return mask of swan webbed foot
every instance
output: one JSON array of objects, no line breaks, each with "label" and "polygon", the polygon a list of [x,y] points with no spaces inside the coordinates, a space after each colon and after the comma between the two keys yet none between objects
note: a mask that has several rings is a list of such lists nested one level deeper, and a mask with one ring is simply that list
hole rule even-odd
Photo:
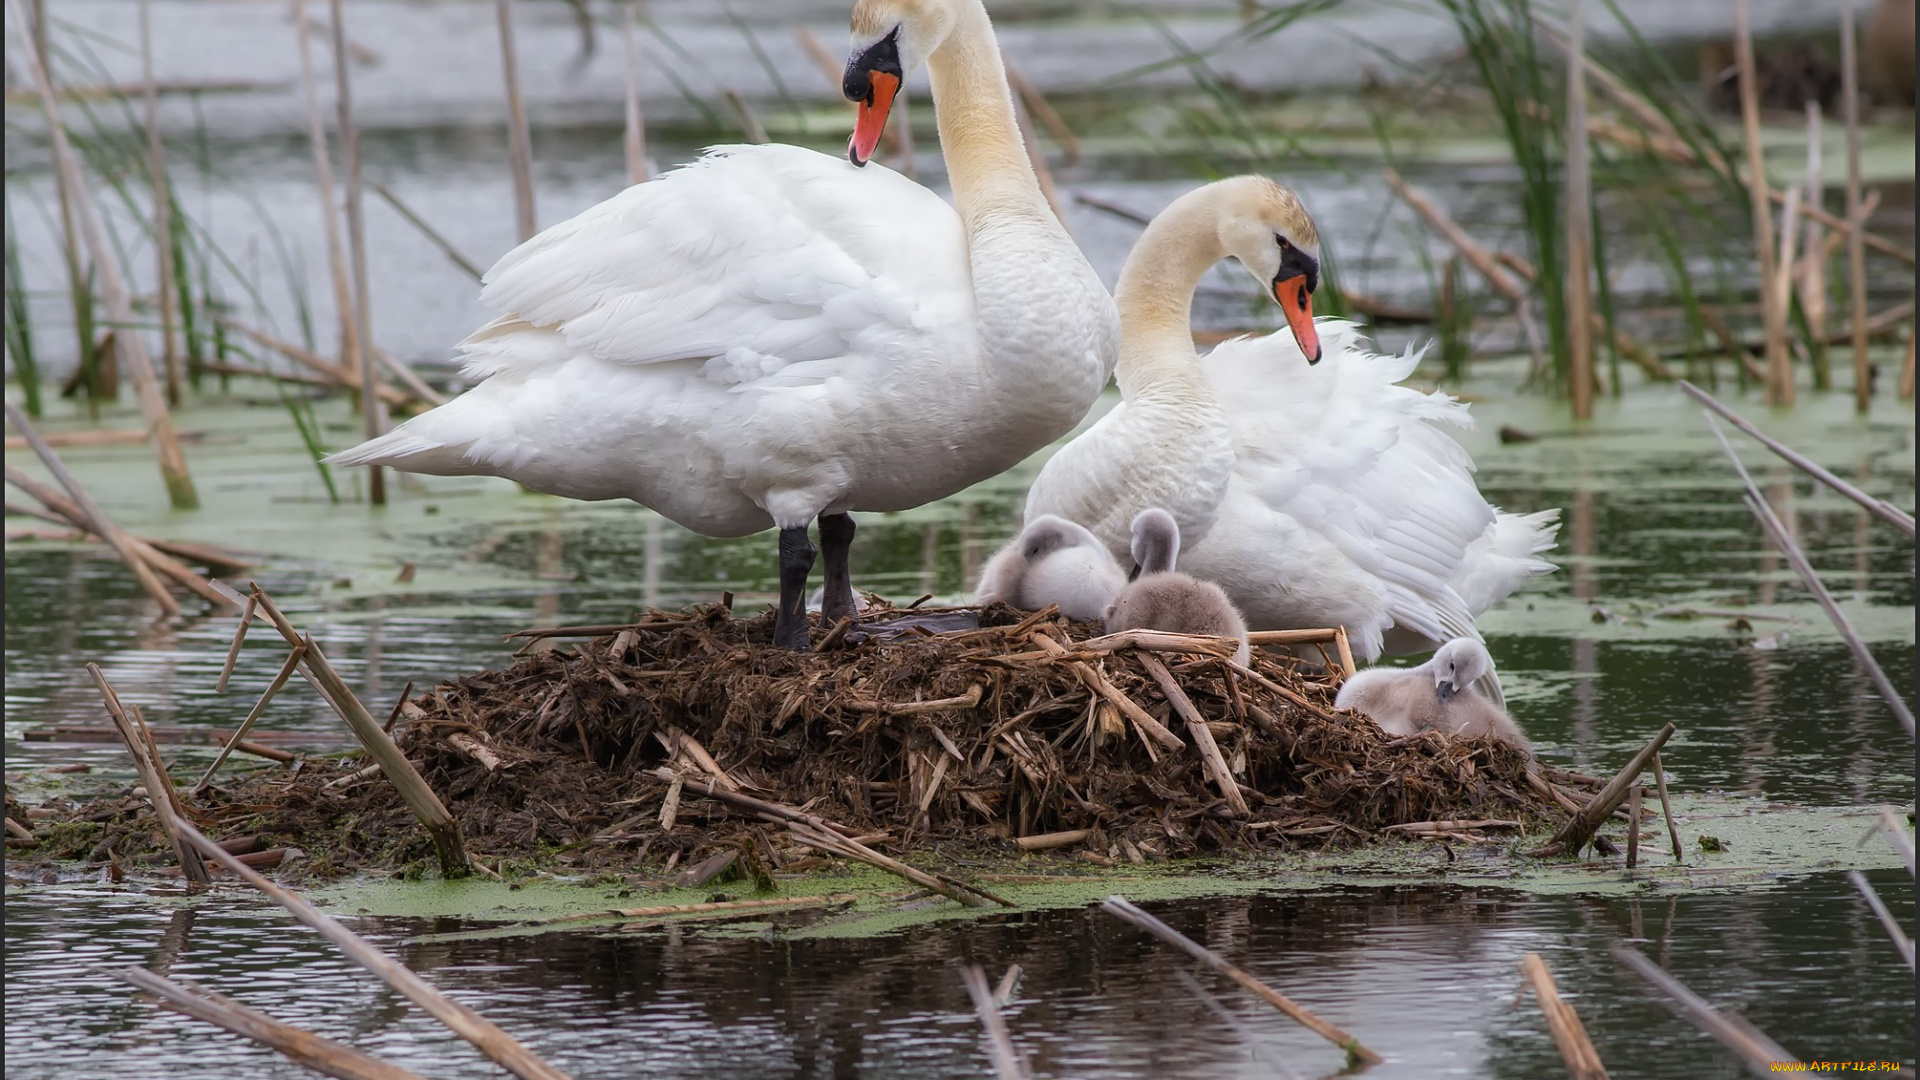
[{"label": "swan webbed foot", "polygon": [[816,551],[809,540],[806,527],[781,528],[779,538],[779,573],[781,590],[774,632],[775,646],[799,651],[808,651],[810,647],[809,625],[806,607],[807,580],[815,560]]},{"label": "swan webbed foot", "polygon": [[822,621],[824,626],[833,627],[843,618],[858,618],[848,567],[849,552],[855,531],[855,523],[847,513],[821,515],[818,519],[824,571],[824,592],[822,600]]}]

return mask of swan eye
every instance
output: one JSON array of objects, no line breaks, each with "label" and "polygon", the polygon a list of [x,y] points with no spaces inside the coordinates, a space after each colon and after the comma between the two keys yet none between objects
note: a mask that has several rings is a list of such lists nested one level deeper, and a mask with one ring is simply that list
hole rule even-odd
[{"label": "swan eye", "polygon": [[1291,249],[1292,246],[1287,238],[1283,235],[1275,234],[1278,247],[1284,253]]}]

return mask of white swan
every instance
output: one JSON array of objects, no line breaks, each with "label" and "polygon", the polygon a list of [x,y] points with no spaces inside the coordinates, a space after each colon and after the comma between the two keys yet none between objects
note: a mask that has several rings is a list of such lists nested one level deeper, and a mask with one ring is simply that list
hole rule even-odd
[{"label": "white swan", "polygon": [[[1530,576],[1554,568],[1535,555],[1551,546],[1557,510],[1522,517],[1496,511],[1476,490],[1470,458],[1440,425],[1469,426],[1466,408],[1442,393],[1425,394],[1395,384],[1412,373],[1418,356],[1383,357],[1361,349],[1353,326],[1336,319],[1313,323],[1309,297],[1317,282],[1318,233],[1294,194],[1262,177],[1247,176],[1215,183],[1179,198],[1153,221],[1129,255],[1117,291],[1123,330],[1117,377],[1124,401],[1048,461],[1028,494],[1026,515],[1055,514],[1084,524],[1120,558],[1128,549],[1131,517],[1149,506],[1171,511],[1184,540],[1182,569],[1221,585],[1255,630],[1345,625],[1356,652],[1370,661],[1386,650],[1418,651],[1459,636],[1478,637],[1472,620]],[[1212,264],[1227,254],[1237,257],[1283,305],[1293,333],[1223,342],[1201,362],[1193,347],[1188,314],[1194,287]]]},{"label": "white swan", "polygon": [[[851,16],[854,46],[843,89],[862,106],[846,160],[787,145],[716,148],[694,164],[636,186],[525,242],[491,268],[480,297],[502,315],[461,343],[468,375],[484,380],[458,398],[327,460],[446,475],[497,474],[544,492],[582,500],[632,499],[699,533],[730,538],[778,526],[781,595],[775,640],[807,649],[806,580],[815,557],[806,526],[818,517],[825,557],[825,621],[855,614],[846,562],[854,527],[848,512],[907,510],[999,473],[1073,428],[1095,400],[1113,368],[1119,331],[1112,299],[1046,204],[1023,148],[999,51],[981,0],[861,0]],[[901,78],[925,60],[956,206],[888,169],[867,167]]]},{"label": "white swan", "polygon": [[1239,646],[1232,659],[1243,667],[1249,662],[1251,653],[1245,621],[1218,584],[1199,580],[1175,569],[1181,543],[1177,524],[1168,512],[1152,507],[1136,516],[1131,524],[1131,550],[1135,563],[1133,579],[1117,594],[1105,616],[1105,628],[1108,634],[1134,628],[1239,639]]},{"label": "white swan", "polygon": [[1437,730],[1464,737],[1492,737],[1529,751],[1529,743],[1505,710],[1481,695],[1474,685],[1493,671],[1491,657],[1479,640],[1463,637],[1444,643],[1426,663],[1410,669],[1372,668],[1359,672],[1345,681],[1336,696],[1335,707],[1364,713],[1390,735],[1407,736],[1421,730]]},{"label": "white swan", "polygon": [[985,564],[974,596],[977,604],[999,601],[1031,612],[1055,603],[1070,620],[1096,620],[1105,617],[1116,595],[1127,583],[1126,576],[1105,546],[1083,527],[1058,517],[1043,515],[1034,519]]}]

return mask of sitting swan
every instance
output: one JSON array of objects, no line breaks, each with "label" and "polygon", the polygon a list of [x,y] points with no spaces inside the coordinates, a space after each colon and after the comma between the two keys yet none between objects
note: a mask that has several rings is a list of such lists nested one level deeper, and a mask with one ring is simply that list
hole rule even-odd
[{"label": "sitting swan", "polygon": [[[861,105],[847,160],[787,145],[723,147],[654,181],[638,184],[519,245],[490,269],[480,299],[500,316],[462,342],[466,375],[482,381],[458,398],[327,460],[435,474],[503,476],[540,491],[581,500],[631,499],[702,535],[733,538],[777,526],[780,593],[774,639],[790,649],[809,648],[805,586],[815,558],[807,527],[817,517],[825,556],[825,622],[855,614],[847,562],[856,511],[899,511],[939,499],[1001,472],[1069,431],[1083,418],[1113,370],[1119,329],[1111,297],[1046,203],[1023,148],[1004,67],[982,0],[859,0],[852,17],[854,46],[842,89]],[[927,65],[955,206],[884,167],[867,168],[903,78],[923,61]]]},{"label": "sitting swan", "polygon": [[[1352,325],[1330,319],[1316,327],[1309,302],[1318,277],[1318,233],[1295,195],[1263,177],[1245,176],[1214,183],[1181,197],[1154,219],[1130,253],[1118,285],[1123,337],[1117,375],[1123,401],[1048,461],[1029,492],[1026,514],[1056,514],[1080,522],[1123,558],[1133,516],[1149,506],[1169,510],[1185,540],[1182,569],[1221,585],[1255,630],[1346,626],[1356,653],[1371,661],[1385,651],[1418,651],[1475,632],[1473,619],[1533,575],[1554,569],[1535,554],[1550,548],[1557,510],[1521,517],[1496,511],[1475,489],[1470,458],[1441,425],[1469,426],[1466,407],[1450,398],[1395,385],[1414,371],[1417,355],[1379,356],[1360,348]],[[1224,255],[1234,255],[1282,305],[1292,332],[1223,342],[1202,361],[1193,348],[1188,312],[1197,281]]]},{"label": "sitting swan", "polygon": [[983,570],[974,600],[981,605],[997,600],[1031,612],[1056,603],[1063,614],[1074,620],[1102,619],[1127,580],[1112,554],[1083,527],[1058,517],[1043,515],[1033,521],[989,560]]},{"label": "sitting swan", "polygon": [[1105,629],[1110,633],[1133,628],[1238,639],[1240,644],[1232,660],[1245,667],[1251,656],[1245,621],[1219,586],[1174,570],[1180,547],[1179,528],[1170,513],[1154,507],[1137,515],[1131,525],[1131,550],[1135,563],[1133,578],[1117,595],[1105,617]]},{"label": "sitting swan", "polygon": [[1420,730],[1437,730],[1464,737],[1494,737],[1527,751],[1530,744],[1505,711],[1481,695],[1473,684],[1492,670],[1492,661],[1483,643],[1475,639],[1462,637],[1446,642],[1426,663],[1409,669],[1369,668],[1345,680],[1336,697],[1335,707],[1363,712],[1390,735],[1405,736]]}]

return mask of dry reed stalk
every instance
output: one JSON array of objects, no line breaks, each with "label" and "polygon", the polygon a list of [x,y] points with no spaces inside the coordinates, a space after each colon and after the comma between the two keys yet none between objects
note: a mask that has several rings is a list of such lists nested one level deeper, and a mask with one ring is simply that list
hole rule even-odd
[{"label": "dry reed stalk", "polygon": [[[191,789],[191,793],[197,794],[205,789],[219,768],[263,714],[267,706],[292,677],[305,654],[305,647],[303,643],[293,648],[280,670],[240,725],[221,748],[216,757]],[[222,685],[226,677],[223,671]]]},{"label": "dry reed stalk", "polygon": [[[215,582],[197,573],[164,548],[185,553],[193,550],[190,545],[148,540],[122,530],[121,534],[136,556],[155,572],[184,586],[218,608],[238,606],[231,597],[222,592]],[[5,466],[6,480],[43,503],[52,513],[35,515],[45,520],[68,523],[100,537],[85,509],[11,466]],[[203,554],[187,554],[188,558],[202,558]]]},{"label": "dry reed stalk", "polygon": [[1679,387],[1697,402],[1730,423],[1797,468],[1901,531],[1910,538],[1915,536],[1915,524],[1913,516],[1886,501],[1872,496],[1771,437],[1699,387],[1685,380],[1680,380]]},{"label": "dry reed stalk", "polygon": [[87,968],[122,980],[161,999],[164,1006],[269,1047],[307,1069],[343,1080],[426,1080],[420,1074],[382,1060],[353,1047],[318,1036],[306,1030],[278,1020],[219,995],[138,967],[113,970],[88,964]]},{"label": "dry reed stalk", "polygon": [[[1177,751],[1185,749],[1185,742],[1166,728],[1096,670],[1081,661],[1069,661],[1069,667],[1084,684],[1118,708],[1134,725],[1143,743],[1147,745],[1149,756],[1158,759],[1152,748],[1152,743],[1157,742],[1168,750]],[[1030,639],[1045,652],[1056,654],[1067,653],[1067,648],[1045,634],[1036,632]]]},{"label": "dry reed stalk", "polygon": [[257,608],[257,599],[249,594],[247,598],[227,654],[214,688],[216,693],[225,693]]},{"label": "dry reed stalk", "polygon": [[1625,866],[1629,870],[1638,868],[1640,831],[1644,785],[1636,784],[1632,788],[1628,803],[1628,827]]},{"label": "dry reed stalk", "polygon": [[1591,215],[1592,209],[1591,176],[1587,127],[1587,100],[1584,51],[1585,23],[1582,0],[1572,0],[1568,17],[1570,24],[1567,121],[1564,136],[1566,184],[1565,225],[1567,242],[1565,300],[1568,312],[1569,374],[1572,413],[1575,419],[1586,420],[1592,418],[1594,386],[1591,265],[1592,259]]},{"label": "dry reed stalk", "polygon": [[1776,280],[1775,243],[1761,136],[1758,87],[1747,0],[1734,0],[1736,65],[1748,170],[1746,182],[1749,188],[1760,286],[1760,299],[1765,338],[1767,398],[1771,405],[1792,405],[1795,394],[1789,362],[1786,312],[1781,308],[1773,284]]},{"label": "dry reed stalk", "polygon": [[[129,329],[117,339],[117,347],[126,353],[139,404],[150,433],[172,507],[184,510],[198,508],[197,494],[148,351],[140,335],[131,331],[135,323],[131,294],[105,238],[104,227],[84,181],[79,160],[70,143],[54,95],[50,76],[41,56],[28,49],[28,63],[48,124],[48,133],[57,172],[70,191],[77,227],[91,256],[111,325]],[[18,0],[6,0],[18,25],[30,27]]]},{"label": "dry reed stalk", "polygon": [[515,196],[516,221],[520,242],[532,238],[536,230],[535,202],[531,174],[532,151],[529,126],[518,76],[512,8],[513,0],[495,0],[504,85],[507,97],[509,149]]},{"label": "dry reed stalk", "polygon": [[371,758],[397,790],[433,841],[444,877],[463,876],[469,867],[460,826],[422,776],[346,684],[311,638],[300,634],[259,586],[253,583],[250,590],[259,615],[267,619],[293,648],[303,648],[299,668],[333,709],[343,719]]},{"label": "dry reed stalk", "polygon": [[[1910,267],[1915,265],[1916,259],[1915,253],[1880,235],[1866,230],[1864,219],[1857,230],[1850,221],[1823,209],[1802,205],[1800,212],[1836,232],[1847,235],[1857,232],[1860,236],[1863,246],[1901,262]],[[1786,193],[1776,189],[1768,193],[1772,201],[1784,205]],[[1870,209],[1864,217],[1872,217]]]},{"label": "dry reed stalk", "polygon": [[[1813,371],[1815,389],[1826,390],[1831,388],[1830,358],[1827,343],[1827,264],[1830,254],[1823,227],[1810,215],[1805,215],[1802,251],[1793,280],[1805,316],[1813,332]],[[1809,209],[1820,208],[1824,197],[1824,183],[1822,169],[1822,129],[1820,105],[1810,100],[1807,104],[1807,175],[1803,206]]]},{"label": "dry reed stalk", "polygon": [[1075,845],[1084,841],[1094,834],[1092,829],[1076,829],[1014,838],[1014,843],[1025,851],[1044,850]]},{"label": "dry reed stalk", "polygon": [[1536,857],[1560,854],[1578,854],[1595,832],[1626,800],[1635,781],[1661,747],[1669,740],[1676,730],[1673,724],[1667,722],[1654,738],[1631,758],[1625,767],[1617,774],[1539,850],[1531,853]]},{"label": "dry reed stalk", "polygon": [[1077,165],[1082,157],[1082,148],[1076,136],[1040,90],[1010,61],[1005,66],[1008,80],[1013,90],[1031,113],[1060,146],[1065,155],[1064,164],[1069,167]]},{"label": "dry reed stalk", "polygon": [[[336,82],[339,133],[345,174],[345,202],[348,249],[352,273],[355,327],[359,350],[357,369],[361,387],[370,388],[380,385],[375,376],[370,315],[371,302],[366,252],[359,133],[352,114],[351,82],[344,26],[343,0],[330,0],[331,25]],[[365,438],[372,439],[383,433],[385,417],[378,394],[362,391],[361,396]],[[378,464],[367,466],[369,504],[379,506],[386,503],[384,473]]]},{"label": "dry reed stalk", "polygon": [[1168,943],[1181,949],[1219,973],[1226,976],[1346,1052],[1350,1060],[1371,1065],[1384,1060],[1359,1043],[1357,1039],[1326,1021],[1211,950],[1192,940],[1118,895],[1109,897],[1101,906],[1104,910]]},{"label": "dry reed stalk", "polygon": [[1036,135],[1024,100],[1016,95],[1013,99],[1016,122],[1028,159],[1046,202],[1063,228],[1071,235],[1071,231],[1057,193],[1054,179]]},{"label": "dry reed stalk", "polygon": [[1075,651],[1098,652],[1113,652],[1130,648],[1145,651],[1187,653],[1214,656],[1230,656],[1239,647],[1235,639],[1140,629],[1134,629],[1093,637],[1075,644]]},{"label": "dry reed stalk", "polygon": [[1902,858],[1911,878],[1916,875],[1915,852],[1912,841],[1905,829],[1891,809],[1882,809],[1876,831],[1883,833],[1887,838],[1889,843]]},{"label": "dry reed stalk", "polygon": [[152,739],[143,722],[128,713],[97,663],[88,663],[85,668],[102,695],[115,727],[133,759],[136,772],[146,789],[148,799],[190,885],[196,889],[203,889],[210,884],[210,878],[198,852],[184,838],[184,830],[189,828],[170,780]]},{"label": "dry reed stalk", "polygon": [[1684,848],[1678,832],[1668,795],[1666,780],[1660,757],[1656,751],[1651,761],[1650,765],[1655,777],[1657,794],[1661,804],[1664,821],[1669,835],[1673,854],[1676,864],[1684,862]]},{"label": "dry reed stalk", "polygon": [[1555,980],[1543,959],[1536,953],[1525,953],[1520,968],[1533,988],[1554,1040],[1566,1063],[1572,1080],[1607,1080],[1608,1075],[1575,1010],[1560,997]]},{"label": "dry reed stalk", "polygon": [[672,741],[671,749],[684,754],[712,778],[712,782],[729,791],[740,791],[741,785],[717,763],[699,741],[675,725],[667,724],[664,731]]},{"label": "dry reed stalk", "polygon": [[[321,374],[330,380],[330,385],[340,386],[359,393],[364,386],[361,365],[347,366],[334,363],[294,343],[285,341],[219,313],[214,313],[214,321]],[[382,381],[374,380],[375,394],[382,402],[403,407],[413,400],[411,395]]]},{"label": "dry reed stalk", "polygon": [[1739,1056],[1750,1072],[1757,1076],[1774,1076],[1771,1063],[1800,1060],[1736,1014],[1717,1009],[1640,952],[1626,945],[1615,944],[1611,950],[1615,958],[1633,970],[1643,979],[1661,991],[1670,1007]]},{"label": "dry reed stalk", "polygon": [[181,405],[184,359],[177,345],[174,332],[175,315],[174,274],[171,240],[171,201],[157,114],[157,89],[153,77],[149,1],[140,0],[138,18],[144,86],[143,91],[147,132],[147,162],[153,194],[152,232],[156,252],[158,304],[166,396],[172,408]]},{"label": "dry reed stalk", "polygon": [[[6,414],[43,463],[69,495],[82,518],[75,522],[100,537],[112,547],[133,572],[140,585],[156,602],[167,617],[179,614],[179,605],[161,582],[151,566],[134,547],[130,537],[104,513],[50,447],[46,445],[23,411],[10,398],[4,404]],[[20,487],[22,476],[9,467],[8,479]]]},{"label": "dry reed stalk", "polygon": [[448,743],[481,764],[490,773],[498,773],[504,766],[504,762],[476,738],[461,732],[454,732],[447,737]]},{"label": "dry reed stalk", "polygon": [[1382,170],[1385,180],[1405,202],[1412,208],[1476,270],[1495,290],[1516,306],[1525,304],[1526,289],[1502,268],[1489,250],[1475,241],[1423,194],[1410,187],[1395,169],[1388,168]]},{"label": "dry reed stalk", "polygon": [[367,185],[390,206],[432,243],[453,263],[477,282],[482,282],[485,273],[449,241],[409,207],[385,185],[375,181],[367,181]]},{"label": "dry reed stalk", "polygon": [[189,825],[182,823],[182,836],[200,852],[286,908],[296,920],[319,932],[350,958],[359,963],[505,1069],[524,1080],[570,1080],[567,1074],[552,1066],[469,1007],[445,995],[412,970],[392,958],[295,893],[268,880]]},{"label": "dry reed stalk", "polygon": [[765,144],[771,141],[768,134],[747,101],[732,87],[723,88],[722,93],[734,110],[740,122],[745,141],[755,144]]},{"label": "dry reed stalk", "polygon": [[1221,792],[1235,816],[1244,818],[1250,816],[1250,810],[1206,722],[1190,699],[1157,656],[1143,652],[1137,658],[1158,685],[1174,710],[1185,722],[1207,772]]},{"label": "dry reed stalk", "polygon": [[1342,666],[1344,675],[1350,678],[1357,674],[1357,669],[1351,648],[1349,635],[1345,627],[1341,626],[1335,629],[1334,643]]},{"label": "dry reed stalk", "polygon": [[1849,870],[1847,876],[1866,901],[1887,932],[1898,952],[1911,971],[1916,968],[1915,946],[1898,921],[1888,909],[1862,873],[1856,870]]},{"label": "dry reed stalk", "polygon": [[[92,430],[42,433],[47,445],[55,447],[102,447],[136,445],[146,442],[148,437],[144,431],[124,429],[96,429]],[[4,439],[4,447],[9,450],[26,449],[28,445],[23,437],[9,436]],[[205,432],[176,432],[182,442],[196,442],[205,439]]]},{"label": "dry reed stalk", "polygon": [[717,912],[798,909],[857,902],[858,896],[851,894],[835,894],[822,897],[793,897],[664,905],[584,913],[533,920],[519,925],[532,926],[547,926],[610,919],[631,919]]},{"label": "dry reed stalk", "polygon": [[1030,1075],[1023,1060],[1014,1046],[987,976],[979,965],[970,965],[963,970],[963,979],[983,1026],[998,1080],[1026,1080]]},{"label": "dry reed stalk", "polygon": [[622,51],[624,78],[624,150],[629,182],[634,185],[649,179],[645,156],[645,128],[639,93],[639,84],[633,34],[636,18],[637,0],[629,0],[621,6]]},{"label": "dry reed stalk", "polygon": [[1847,173],[1846,186],[1846,217],[1853,227],[1846,232],[1849,273],[1850,322],[1854,372],[1856,410],[1864,415],[1870,409],[1871,387],[1866,330],[1867,307],[1864,234],[1866,214],[1862,213],[1860,100],[1858,78],[1858,47],[1853,0],[1841,0],[1841,44],[1842,91],[1846,130]]},{"label": "dry reed stalk", "polygon": [[1898,383],[1897,395],[1902,400],[1912,400],[1914,396],[1915,378],[1915,363],[1916,357],[1915,346],[1916,331],[1920,329],[1910,323],[1906,350]]},{"label": "dry reed stalk", "polygon": [[1912,739],[1916,737],[1915,720],[1908,705],[1895,689],[1879,664],[1855,632],[1787,529],[1774,512],[1740,461],[1712,416],[1706,415],[1709,425],[1746,487],[1745,500],[1749,509],[1760,522],[1764,531],[1823,609],[1884,701]]},{"label": "dry reed stalk", "polygon": [[310,28],[304,0],[293,0],[300,61],[300,72],[316,186],[338,324],[342,367],[349,371],[356,369],[359,353],[358,329],[334,191],[334,181],[323,116],[319,103],[310,52]]}]

